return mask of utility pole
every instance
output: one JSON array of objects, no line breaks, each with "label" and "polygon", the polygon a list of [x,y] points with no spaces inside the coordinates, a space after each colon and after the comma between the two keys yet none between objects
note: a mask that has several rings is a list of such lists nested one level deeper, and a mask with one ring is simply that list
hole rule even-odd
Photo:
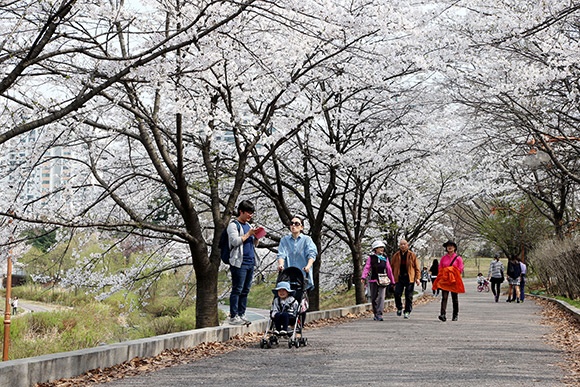
[{"label": "utility pole", "polygon": [[[3,355],[3,361],[7,361],[8,358],[10,339],[11,307],[10,302],[11,297],[12,281],[12,260],[13,250],[11,245],[9,251],[7,258],[7,271],[6,286],[5,305],[4,328]],[[10,229],[14,218],[10,217],[8,221],[8,226]],[[14,241],[13,235],[13,231],[11,230],[10,238],[9,240],[11,244]]]}]

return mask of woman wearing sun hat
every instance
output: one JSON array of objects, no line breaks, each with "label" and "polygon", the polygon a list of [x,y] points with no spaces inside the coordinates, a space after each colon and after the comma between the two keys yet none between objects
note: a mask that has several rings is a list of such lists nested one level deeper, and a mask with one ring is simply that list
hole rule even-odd
[{"label": "woman wearing sun hat", "polygon": [[361,281],[364,283],[368,280],[372,306],[374,315],[374,320],[379,321],[383,321],[384,300],[385,300],[386,287],[378,285],[378,273],[387,274],[392,285],[394,283],[394,279],[391,267],[388,258],[385,253],[385,245],[381,240],[377,240],[372,243],[371,250],[374,252],[368,256],[362,275]]},{"label": "woman wearing sun hat", "polygon": [[447,254],[440,259],[439,266],[439,273],[433,285],[433,290],[441,289],[442,298],[440,314],[438,318],[442,321],[446,321],[446,310],[449,293],[451,293],[453,309],[452,321],[457,321],[459,309],[458,294],[465,292],[464,285],[461,277],[464,267],[463,259],[457,253],[457,245],[451,239],[442,245],[446,250]]}]

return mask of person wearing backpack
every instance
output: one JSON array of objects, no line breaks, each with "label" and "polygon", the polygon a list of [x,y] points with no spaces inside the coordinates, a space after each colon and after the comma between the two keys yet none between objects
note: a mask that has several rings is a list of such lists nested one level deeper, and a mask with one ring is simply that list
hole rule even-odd
[{"label": "person wearing backpack", "polygon": [[249,224],[255,212],[255,207],[250,201],[244,200],[238,204],[238,211],[237,218],[228,225],[227,232],[230,251],[229,258],[229,262],[232,281],[232,287],[230,295],[230,324],[239,325],[251,323],[245,316],[248,296],[252,284],[255,262],[255,252],[254,247],[258,244],[258,240],[255,236],[256,229]]}]

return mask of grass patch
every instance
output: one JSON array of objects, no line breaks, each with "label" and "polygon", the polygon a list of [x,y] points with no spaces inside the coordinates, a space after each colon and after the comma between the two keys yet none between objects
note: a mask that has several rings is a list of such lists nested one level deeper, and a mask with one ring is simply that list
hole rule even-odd
[{"label": "grass patch", "polygon": [[333,309],[355,305],[356,303],[355,287],[353,286],[349,289],[345,286],[343,286],[331,291],[327,291],[321,292],[320,297],[320,309],[323,310]]},{"label": "grass patch", "polygon": [[[16,296],[20,299],[24,299],[30,301],[34,301],[65,306],[79,306],[89,304],[94,301],[93,297],[81,291],[73,292],[52,286],[48,287],[36,284],[28,284],[12,288],[12,297]],[[5,288],[2,291],[2,296],[5,296]]]},{"label": "grass patch", "polygon": [[[481,257],[477,257],[473,258],[464,258],[464,278],[475,278],[480,271],[486,278],[487,276],[491,262],[494,258]],[[501,259],[502,262],[507,271],[507,259]]]},{"label": "grass patch", "polygon": [[[117,316],[109,306],[96,302],[70,310],[62,310],[50,312],[40,312],[23,315],[11,320],[10,330],[11,338],[9,352],[9,359],[16,359],[53,353],[69,351],[97,346],[102,343],[112,343],[120,341],[124,337]],[[0,325],[0,333],[4,335],[4,327]]]},{"label": "grass patch", "polygon": [[577,308],[580,308],[580,300],[575,300],[560,296],[555,296],[554,298],[565,302]]}]

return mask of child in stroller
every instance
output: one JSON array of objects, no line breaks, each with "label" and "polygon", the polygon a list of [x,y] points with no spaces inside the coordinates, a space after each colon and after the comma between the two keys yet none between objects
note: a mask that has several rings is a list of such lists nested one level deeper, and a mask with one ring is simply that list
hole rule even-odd
[{"label": "child in stroller", "polygon": [[298,302],[292,295],[296,292],[291,289],[289,282],[281,281],[277,285],[273,292],[275,296],[270,314],[274,321],[275,327],[274,334],[282,336],[286,336],[287,334],[289,324],[295,325],[297,312],[299,307]]},{"label": "child in stroller", "polygon": [[[307,346],[307,339],[303,337],[302,332],[304,321],[308,307],[308,300],[305,291],[305,284],[304,277],[301,270],[295,267],[289,267],[280,272],[278,276],[276,288],[272,290],[275,296],[273,301],[264,335],[260,343],[261,348],[265,347],[269,348],[279,343],[279,338],[288,336],[288,344],[289,348],[303,346]],[[292,325],[292,330],[287,329]]]}]

